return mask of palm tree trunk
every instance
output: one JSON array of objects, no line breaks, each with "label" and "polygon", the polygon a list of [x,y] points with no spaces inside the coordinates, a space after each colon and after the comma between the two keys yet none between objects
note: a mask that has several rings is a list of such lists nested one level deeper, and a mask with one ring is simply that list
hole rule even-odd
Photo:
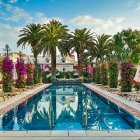
[{"label": "palm tree trunk", "polygon": [[36,67],[37,65],[37,55],[34,55],[34,60],[35,58],[34,63]]},{"label": "palm tree trunk", "polygon": [[79,77],[82,77],[82,67],[83,59],[83,55],[84,54],[80,53],[80,57],[79,70]]},{"label": "palm tree trunk", "polygon": [[51,70],[52,76],[55,76],[56,74],[56,46],[51,52]]}]

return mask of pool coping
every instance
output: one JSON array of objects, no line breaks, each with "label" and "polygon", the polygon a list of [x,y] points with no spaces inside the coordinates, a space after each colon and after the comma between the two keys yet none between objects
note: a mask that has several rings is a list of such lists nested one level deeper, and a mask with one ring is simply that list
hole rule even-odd
[{"label": "pool coping", "polygon": [[100,88],[100,87],[93,84],[91,85],[92,84],[87,84],[83,83],[83,85],[94,91],[98,94],[102,96],[112,102],[128,112],[138,119],[140,120],[140,103],[134,102],[128,100],[118,96],[119,95],[112,94],[111,92],[107,91],[104,90]]},{"label": "pool coping", "polygon": [[33,96],[44,89],[50,86],[52,84],[44,84],[42,85],[38,85],[38,86],[23,92],[22,93],[11,98],[6,100],[7,101],[0,102],[0,116],[3,115],[7,112],[13,108],[26,101]]},{"label": "pool coping", "polygon": [[2,136],[3,137],[46,137],[50,138],[55,137],[77,137],[81,138],[86,137],[92,137],[92,138],[96,137],[96,138],[100,137],[104,138],[106,137],[107,139],[107,137],[111,138],[115,137],[115,138],[119,137],[117,138],[124,137],[122,138],[129,137],[131,138],[134,137],[140,138],[140,130],[121,130],[115,131],[109,130],[111,131],[101,130],[102,131],[98,130],[39,130],[41,131],[37,130],[38,131],[34,130],[36,131],[6,131],[0,132],[0,140]]}]

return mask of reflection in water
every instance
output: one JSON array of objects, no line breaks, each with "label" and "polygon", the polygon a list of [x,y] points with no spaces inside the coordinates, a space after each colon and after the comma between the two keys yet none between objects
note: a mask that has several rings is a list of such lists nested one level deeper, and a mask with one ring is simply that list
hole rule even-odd
[{"label": "reflection in water", "polygon": [[2,118],[2,129],[5,130],[51,130],[49,129],[58,130],[70,130],[75,129],[79,130],[86,129],[103,130],[114,129],[112,130],[119,129],[132,129],[132,126],[128,123],[106,103],[99,97],[90,90],[85,87],[81,85],[53,85],[44,90],[37,95],[5,114]]},{"label": "reflection in water", "polygon": [[[2,124],[3,130],[13,130],[14,122],[14,111],[12,110],[8,112],[3,116],[2,120]],[[8,124],[9,124],[9,125],[8,126]]]}]

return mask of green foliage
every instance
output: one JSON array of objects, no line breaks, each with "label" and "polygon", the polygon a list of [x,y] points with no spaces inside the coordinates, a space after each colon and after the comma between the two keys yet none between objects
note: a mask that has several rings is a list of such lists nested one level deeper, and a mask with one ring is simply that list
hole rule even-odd
[{"label": "green foliage", "polygon": [[118,73],[119,75],[118,62],[115,60],[111,60],[108,65],[109,69],[109,82],[110,88],[117,88],[118,84]]},{"label": "green foliage", "polygon": [[[113,41],[113,40],[110,35],[103,34],[101,35],[96,35],[96,38],[94,38],[95,46],[96,46],[98,50],[96,56],[96,62],[100,60],[98,59],[103,60],[104,60],[104,55],[109,56],[110,52],[109,53],[110,48],[114,42]],[[92,53],[95,54],[95,52]]]},{"label": "green foliage", "polygon": [[103,62],[101,65],[101,84],[104,85],[108,85],[108,68],[107,63]]},{"label": "green foliage", "polygon": [[51,76],[50,79],[51,82],[55,82],[56,80],[56,76]]},{"label": "green foliage", "polygon": [[36,84],[40,82],[40,79],[38,75],[39,75],[39,71],[38,66],[35,66],[34,71],[34,84]]},{"label": "green foliage", "polygon": [[94,68],[95,72],[95,83],[97,84],[101,84],[101,68],[102,67],[98,66]]},{"label": "green foliage", "polygon": [[62,78],[63,80],[63,78],[67,79],[74,78],[73,74],[74,74],[73,70],[72,72],[68,71],[69,72],[58,72],[56,76],[56,78],[59,78],[57,79]]},{"label": "green foliage", "polygon": [[[128,29],[127,30],[123,30],[115,35],[114,37],[115,43],[114,49],[116,53],[116,56],[119,61],[127,59],[131,59],[132,63],[134,64],[138,64],[140,60],[140,44],[139,46],[140,42],[140,31],[136,30]],[[127,44],[129,48],[125,50],[124,47],[125,44]]]},{"label": "green foliage", "polygon": [[90,78],[90,73],[86,71],[83,71],[83,77],[88,78]]},{"label": "green foliage", "polygon": [[49,83],[50,81],[48,77],[47,79],[47,75],[50,74],[50,71],[43,71],[42,74],[42,82],[45,83]]},{"label": "green foliage", "polygon": [[11,92],[12,90],[13,82],[11,78],[11,75],[8,73],[3,73],[3,85],[2,85],[4,93],[5,92]]},{"label": "green foliage", "polygon": [[21,30],[20,31],[21,34],[19,35],[20,39],[18,40],[17,45],[18,46],[22,45],[22,46],[24,49],[27,44],[27,46],[31,45],[31,49],[33,54],[34,54],[35,61],[35,65],[37,65],[37,56],[41,53],[42,49],[42,47],[40,45],[40,37],[41,37],[39,32],[41,28],[41,25],[39,24],[30,24],[26,26],[26,27]]},{"label": "green foliage", "polygon": [[131,92],[132,91],[132,87],[134,74],[133,75],[134,66],[131,62],[130,60],[123,60],[125,61],[121,61],[120,65],[121,75],[121,91],[124,92]]},{"label": "green foliage", "polygon": [[43,25],[42,29],[40,30],[41,40],[41,46],[43,47],[42,52],[43,50],[44,55],[48,52],[50,52],[51,56],[51,72],[54,77],[56,73],[56,48],[58,48],[62,55],[63,53],[63,49],[61,44],[65,41],[68,35],[67,30],[68,32],[68,30],[67,26],[62,24],[61,22],[56,20],[53,20],[48,23]]},{"label": "green foliage", "polygon": [[88,54],[89,54],[89,50],[95,53],[97,50],[97,49],[94,44],[92,35],[94,34],[89,30],[86,28],[82,28],[84,29],[74,29],[76,30],[72,33],[70,38],[68,42],[69,49],[72,54],[75,51],[77,54],[78,63],[79,71],[78,69],[80,78],[82,75],[82,64],[86,62],[84,61],[86,57],[90,56],[88,55],[84,55],[84,51],[87,50],[88,50]]}]

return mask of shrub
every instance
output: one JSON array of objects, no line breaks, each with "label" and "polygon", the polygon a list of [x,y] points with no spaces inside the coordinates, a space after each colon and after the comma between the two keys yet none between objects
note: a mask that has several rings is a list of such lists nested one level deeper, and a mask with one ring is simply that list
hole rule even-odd
[{"label": "shrub", "polygon": [[26,65],[24,64],[24,60],[20,59],[17,59],[16,68],[17,75],[17,79],[15,85],[16,88],[24,88],[25,86],[25,81],[26,69]]},{"label": "shrub", "polygon": [[50,82],[48,77],[46,76],[51,73],[49,72],[51,71],[43,71],[42,74],[42,82],[44,83],[46,83]]},{"label": "shrub", "polygon": [[50,79],[51,82],[55,82],[56,80],[56,76],[51,76]]},{"label": "shrub", "polygon": [[95,76],[96,74],[95,79],[95,83],[97,84],[101,84],[101,67],[99,66],[98,65],[95,69]]},{"label": "shrub", "polygon": [[2,69],[3,79],[2,77],[3,82],[3,86],[1,87],[3,87],[3,91],[6,92],[11,92],[12,91],[13,81],[13,72],[14,66],[13,61],[8,59],[9,58],[4,58],[2,62]]},{"label": "shrub", "polygon": [[121,75],[121,91],[124,92],[131,92],[132,90],[133,79],[133,75],[134,65],[130,63],[132,62],[129,60],[123,60],[125,61],[121,61],[120,65]]},{"label": "shrub", "polygon": [[41,80],[41,74],[42,76],[41,71],[40,65],[36,65],[34,69],[34,84],[36,84],[40,82]]},{"label": "shrub", "polygon": [[29,87],[30,86],[34,84],[34,80],[33,76],[34,72],[34,68],[33,64],[28,64],[26,65],[27,69],[27,79],[26,83]]},{"label": "shrub", "polygon": [[108,85],[108,68],[107,63],[103,62],[101,65],[101,84],[104,85]]},{"label": "shrub", "polygon": [[109,84],[110,88],[117,88],[118,84],[118,76],[119,72],[118,65],[117,61],[113,60],[114,61],[110,61],[109,64]]}]

